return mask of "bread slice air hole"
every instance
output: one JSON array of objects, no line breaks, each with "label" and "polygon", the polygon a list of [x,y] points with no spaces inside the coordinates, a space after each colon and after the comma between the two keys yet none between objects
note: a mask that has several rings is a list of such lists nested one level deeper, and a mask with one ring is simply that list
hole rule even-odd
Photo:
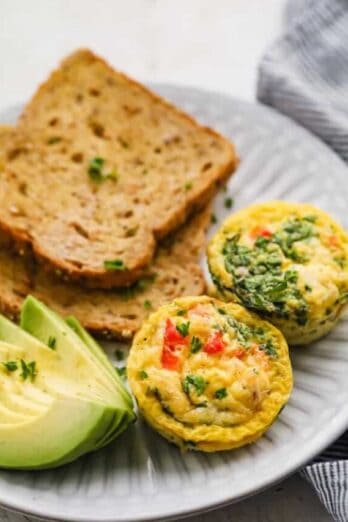
[{"label": "bread slice air hole", "polygon": [[77,152],[73,154],[72,154],[71,158],[73,162],[78,163],[82,163],[84,159],[84,157],[82,153],[81,152]]}]

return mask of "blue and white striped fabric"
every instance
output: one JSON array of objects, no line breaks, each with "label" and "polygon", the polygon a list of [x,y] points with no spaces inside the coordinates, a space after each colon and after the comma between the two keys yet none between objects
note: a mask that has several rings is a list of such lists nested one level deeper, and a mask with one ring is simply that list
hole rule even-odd
[{"label": "blue and white striped fabric", "polygon": [[[286,34],[275,43],[266,53],[260,65],[257,96],[260,101],[273,107],[292,118],[312,131],[336,151],[348,163],[348,0],[293,0],[288,3],[287,10],[288,17]],[[348,522],[348,432],[300,472],[310,482],[328,511],[337,522]]]},{"label": "blue and white striped fabric", "polygon": [[348,162],[348,0],[302,0],[302,6],[298,0],[289,4],[288,12],[291,16],[291,22],[285,35],[271,47],[262,60],[259,73],[258,94],[259,100],[278,109],[309,129],[320,137]]}]

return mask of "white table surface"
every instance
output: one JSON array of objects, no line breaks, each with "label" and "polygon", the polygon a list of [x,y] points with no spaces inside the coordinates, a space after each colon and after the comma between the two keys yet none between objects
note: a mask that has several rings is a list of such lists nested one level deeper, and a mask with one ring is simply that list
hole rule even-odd
[{"label": "white table surface", "polygon": [[[169,82],[218,90],[249,101],[254,99],[257,65],[265,49],[282,31],[284,0],[0,0],[0,111],[28,99],[37,86],[64,55],[78,47],[89,47],[105,57],[118,68],[143,81],[152,82]],[[308,484],[296,475],[272,489],[228,508],[213,513],[192,518],[189,522],[326,522],[331,520]],[[0,521],[29,522],[29,518],[0,510]]]}]

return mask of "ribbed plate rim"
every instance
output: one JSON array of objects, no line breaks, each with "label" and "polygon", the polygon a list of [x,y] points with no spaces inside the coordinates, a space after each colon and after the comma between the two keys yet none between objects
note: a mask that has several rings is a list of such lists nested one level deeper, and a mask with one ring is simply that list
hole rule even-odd
[{"label": "ribbed plate rim", "polygon": [[[295,458],[293,457],[289,465],[274,473],[271,478],[263,480],[259,485],[246,488],[242,495],[235,496],[223,494],[221,499],[217,493],[214,499],[199,503],[196,508],[178,508],[174,511],[166,512],[159,516],[140,516],[128,518],[114,516],[103,516],[95,518],[74,515],[68,519],[72,522],[137,522],[155,520],[171,520],[175,518],[181,518],[205,512],[234,503],[261,492],[292,474],[302,466],[312,459],[345,431],[348,425],[348,403],[341,410],[339,416],[336,416],[335,421],[322,432],[318,432],[312,441],[311,449],[299,450]],[[243,106],[248,110],[256,109],[265,111],[273,117],[295,127],[312,140],[316,141],[321,148],[326,149],[326,153],[331,155],[333,161],[341,163],[341,167],[347,168],[344,162],[321,140],[289,118],[264,105],[247,102],[216,91],[203,89],[196,87],[164,83],[157,83],[150,86],[155,90],[168,89],[199,94],[205,93],[207,96],[223,98],[227,101]],[[19,498],[15,501],[7,501],[0,490],[0,506],[14,512],[49,520],[65,520],[67,519],[58,513],[49,513],[43,509],[33,507],[29,509]],[[2,110],[0,116],[6,120],[6,115],[18,111],[18,106]]]}]

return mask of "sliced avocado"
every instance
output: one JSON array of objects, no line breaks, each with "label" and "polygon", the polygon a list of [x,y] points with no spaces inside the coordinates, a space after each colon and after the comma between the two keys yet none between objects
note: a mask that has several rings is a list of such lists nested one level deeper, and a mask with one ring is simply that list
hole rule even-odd
[{"label": "sliced avocado", "polygon": [[104,378],[101,377],[99,382],[104,384],[114,396],[116,394],[120,400],[120,390],[125,409],[132,408],[132,401],[130,396],[120,381],[118,377],[112,376],[110,372],[100,360],[90,350],[86,351],[86,345],[76,333],[57,315],[42,303],[31,296],[27,296],[22,308],[20,325],[26,331],[41,341],[47,343],[50,338],[55,338],[55,350],[58,354],[62,349],[70,350],[83,355],[84,358],[89,358],[91,362],[98,370],[97,375],[103,374]]},{"label": "sliced avocado", "polygon": [[108,358],[98,343],[88,333],[82,326],[80,322],[73,316],[70,316],[65,319],[65,321],[68,325],[79,337],[84,343],[111,374],[114,377],[115,370]]},{"label": "sliced avocado", "polygon": [[37,300],[31,297],[26,300],[21,317],[22,329],[0,315],[0,467],[20,469],[34,469],[54,467],[72,461],[87,452],[93,451],[109,443],[135,419],[131,397],[101,348],[83,329],[77,321],[73,321],[74,329],[78,331],[78,335],[63,320]]},{"label": "sliced avocado", "polygon": [[[5,365],[0,374],[1,393],[0,416],[0,446],[7,445],[1,435],[1,429],[6,425],[8,432],[10,427],[25,430],[37,425],[34,423],[45,416],[57,401],[78,399],[82,403],[90,403],[100,407],[100,425],[96,426],[95,437],[87,441],[82,438],[76,446],[67,449],[67,454],[64,454],[64,462],[78,457],[81,453],[94,450],[114,432],[115,420],[119,418],[124,414],[124,410],[109,406],[98,400],[92,402],[91,397],[86,398],[74,396],[77,389],[71,389],[71,382],[68,378],[62,381],[62,390],[58,389],[54,386],[46,386],[52,379],[52,372],[56,371],[54,365],[45,364],[45,357],[41,357],[37,352],[30,351],[27,346],[27,355],[36,356],[39,363],[38,372],[34,380],[23,382],[19,364],[16,371],[12,365],[12,371],[7,371]],[[21,359],[17,357],[23,357],[23,349],[17,346],[0,341],[0,360],[6,356],[5,361],[6,363],[10,354],[12,362]],[[36,467],[58,465],[62,459],[59,454],[56,462],[52,461],[45,462],[38,460]],[[10,466],[7,460],[3,458],[0,447],[0,464],[6,467],[18,467],[16,460]],[[33,467],[31,461],[27,462],[24,458],[29,456],[27,452],[23,458],[21,467]],[[39,345],[45,353],[46,347],[33,338],[35,348]],[[74,422],[80,422],[77,417]]]},{"label": "sliced avocado", "polygon": [[[67,397],[54,400],[50,408],[42,415],[34,418],[29,421],[17,424],[7,425],[2,424],[0,414],[0,463],[2,468],[29,469],[34,469],[51,467],[72,461],[88,451],[93,450],[105,431],[105,417],[108,413],[102,405],[80,399]],[[68,422],[68,419],[74,419],[74,422]]]},{"label": "sliced avocado", "polygon": [[[36,363],[39,379],[45,379],[44,385],[51,392],[57,393],[66,388],[66,377],[70,375],[72,377],[69,381],[69,393],[77,395],[81,397],[91,398],[95,401],[99,400],[104,403],[109,402],[123,408],[124,406],[122,398],[120,399],[118,394],[112,392],[104,386],[104,376],[96,370],[89,357],[84,357],[84,354],[70,349],[66,343],[62,343],[59,351],[50,349],[47,345],[42,343],[37,339],[10,321],[0,315],[0,341],[4,341],[16,346],[16,353],[17,360],[23,359],[37,362]],[[40,372],[40,366],[44,366],[46,370],[45,375]]]},{"label": "sliced avocado", "polygon": [[78,320],[75,317],[71,316],[66,318],[66,322],[74,331],[84,343],[99,360],[104,366],[110,374],[112,378],[117,380],[119,384],[119,388],[130,407],[133,407],[133,403],[132,399],[130,395],[126,389],[122,380],[110,361],[101,347],[94,339],[82,326]]}]

